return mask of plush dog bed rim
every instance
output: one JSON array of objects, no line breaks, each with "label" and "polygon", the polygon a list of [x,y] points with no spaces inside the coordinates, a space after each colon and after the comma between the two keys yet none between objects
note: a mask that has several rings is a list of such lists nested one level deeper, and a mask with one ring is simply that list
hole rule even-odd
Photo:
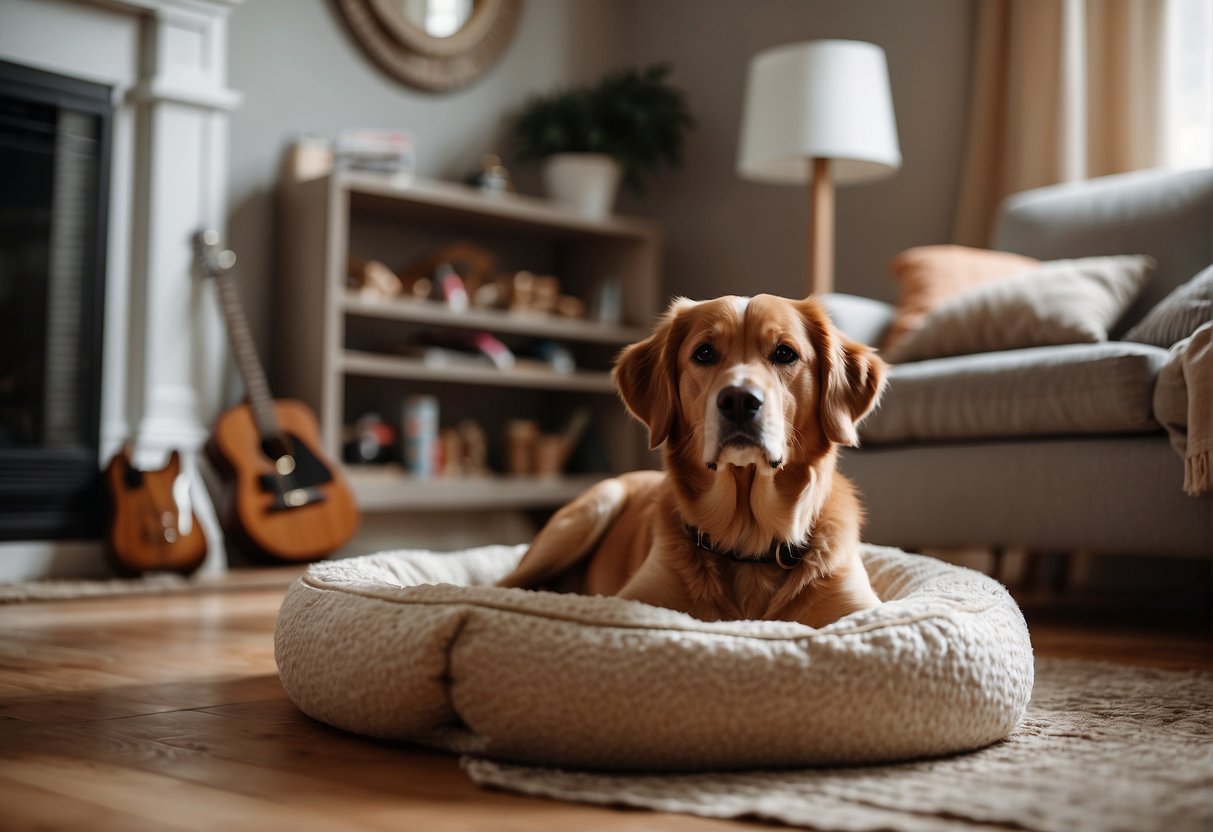
[{"label": "plush dog bed rim", "polygon": [[[463,590],[469,589],[449,584],[428,584],[409,586],[384,585],[380,591],[356,588],[340,583],[334,584],[306,573],[300,581],[314,590],[355,596],[402,606],[460,606],[486,609],[523,616],[607,629],[665,632],[693,632],[764,641],[810,641],[825,638],[841,638],[938,619],[954,619],[956,613],[983,614],[999,604],[998,599],[993,597],[984,605],[957,604],[942,610],[929,610],[917,615],[879,621],[847,629],[816,629],[793,622],[778,622],[809,631],[795,634],[750,632],[739,631],[729,626],[737,622],[708,622],[688,621],[686,626],[661,625],[650,622],[603,621],[589,617],[566,614],[543,613],[517,605],[480,599],[420,598],[399,597],[398,592],[412,592],[440,587]],[[553,594],[526,590],[500,590],[527,596]],[[626,602],[642,606],[638,602]],[[490,587],[475,587],[482,590]]]}]

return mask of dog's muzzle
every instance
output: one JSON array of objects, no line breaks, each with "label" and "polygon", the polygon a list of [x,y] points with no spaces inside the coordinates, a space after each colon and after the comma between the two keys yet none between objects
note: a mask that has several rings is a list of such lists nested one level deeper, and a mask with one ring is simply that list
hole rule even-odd
[{"label": "dog's muzzle", "polygon": [[[753,447],[762,450],[764,446],[761,415],[764,399],[762,391],[756,388],[747,386],[731,386],[723,389],[718,393],[716,400],[719,422],[718,452],[728,447],[738,448]],[[777,468],[781,461],[767,459],[772,468]],[[712,470],[716,470],[716,463],[712,460],[707,467]]]}]

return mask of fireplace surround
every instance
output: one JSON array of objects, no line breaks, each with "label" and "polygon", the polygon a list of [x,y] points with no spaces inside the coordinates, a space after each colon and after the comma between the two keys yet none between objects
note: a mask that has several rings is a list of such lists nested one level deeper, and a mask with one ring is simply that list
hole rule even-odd
[{"label": "fireplace surround", "polygon": [[[199,227],[222,228],[226,205],[228,116],[240,99],[226,84],[228,15],[239,0],[5,0],[4,25],[0,27],[0,60],[109,90],[111,109],[108,154],[109,186],[104,213],[107,219],[100,247],[105,273],[99,407],[95,420],[95,465],[100,468],[125,440],[135,440],[139,465],[158,467],[171,449],[179,449],[193,480],[193,504],[211,545],[206,570],[221,569],[225,561],[221,533],[197,471],[198,452],[221,405],[228,353],[211,288],[192,278],[190,237]],[[14,539],[0,543],[0,581],[105,572],[99,541]]]}]

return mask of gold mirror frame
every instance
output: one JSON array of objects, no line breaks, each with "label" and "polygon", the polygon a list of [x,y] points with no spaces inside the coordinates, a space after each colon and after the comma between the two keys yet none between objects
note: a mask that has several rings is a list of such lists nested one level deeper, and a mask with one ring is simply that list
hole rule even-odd
[{"label": "gold mirror frame", "polygon": [[388,0],[335,0],[356,40],[379,66],[394,77],[410,86],[432,92],[452,90],[469,84],[490,68],[501,56],[514,34],[522,0],[477,0],[471,16],[462,28],[449,37],[432,37],[412,23]]}]

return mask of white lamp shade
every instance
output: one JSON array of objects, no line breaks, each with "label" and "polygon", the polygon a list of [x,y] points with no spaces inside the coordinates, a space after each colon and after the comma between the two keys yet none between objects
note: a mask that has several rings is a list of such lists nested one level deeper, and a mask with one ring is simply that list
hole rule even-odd
[{"label": "white lamp shade", "polygon": [[805,183],[810,179],[812,158],[830,158],[834,181],[839,184],[858,182],[887,175],[899,169],[901,161],[884,50],[874,44],[847,40],[821,40],[780,46],[760,52],[750,64],[737,167],[742,178],[769,183]]}]

